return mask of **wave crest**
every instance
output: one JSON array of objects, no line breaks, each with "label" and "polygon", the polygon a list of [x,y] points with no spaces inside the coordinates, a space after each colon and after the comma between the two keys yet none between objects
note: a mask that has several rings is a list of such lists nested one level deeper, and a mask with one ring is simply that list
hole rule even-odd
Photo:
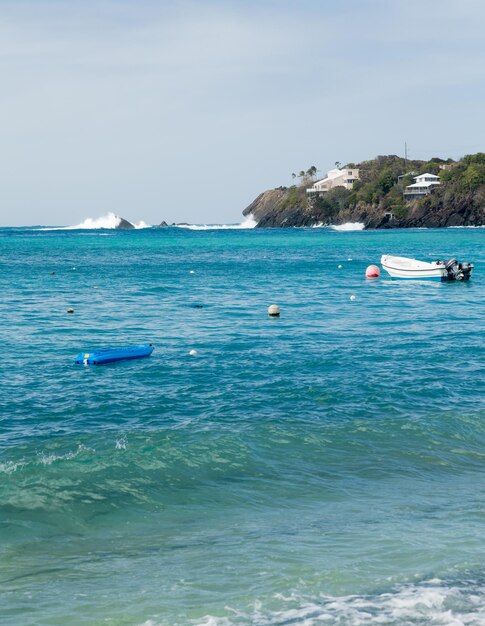
[{"label": "wave crest", "polygon": [[175,226],[179,228],[183,228],[191,230],[224,230],[253,229],[258,224],[251,214],[247,219],[242,222],[238,224],[175,224]]},{"label": "wave crest", "polygon": [[[82,230],[105,229],[117,229],[123,219],[112,212],[108,212],[107,214],[98,218],[91,218],[89,217],[79,224],[75,225],[59,227],[44,227],[39,230]],[[141,220],[137,223],[132,223],[135,229],[151,228],[152,226]]]},{"label": "wave crest", "polygon": [[358,222],[348,222],[343,224],[337,225],[330,225],[322,222],[313,226],[313,228],[324,228],[335,231],[360,231],[365,228],[365,224]]},{"label": "wave crest", "polygon": [[[386,624],[390,626],[398,626],[404,624],[439,624],[443,626],[473,625],[478,626],[484,623],[485,615],[485,603],[483,599],[484,586],[468,581],[450,586],[437,578],[415,585],[411,584],[387,593],[372,596],[358,595],[335,597],[323,596],[318,600],[306,600],[293,593],[288,598],[279,593],[274,596],[288,606],[279,610],[266,611],[261,602],[256,602],[253,611],[246,613],[226,607],[234,616],[216,617],[208,614],[201,619],[190,621],[195,626],[236,626],[236,624],[265,624],[269,626],[288,624],[299,624],[307,626],[317,626],[321,624],[351,624],[355,626],[363,626],[370,623]],[[148,620],[140,626],[159,626],[158,622]]]}]

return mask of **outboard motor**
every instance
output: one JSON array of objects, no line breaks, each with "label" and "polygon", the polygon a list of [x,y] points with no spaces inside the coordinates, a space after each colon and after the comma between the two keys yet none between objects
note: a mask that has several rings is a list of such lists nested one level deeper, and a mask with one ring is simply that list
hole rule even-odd
[{"label": "outboard motor", "polygon": [[474,266],[473,264],[465,262],[459,264],[459,267],[464,276],[464,280],[469,280],[472,270]]},{"label": "outboard motor", "polygon": [[460,281],[465,280],[469,280],[474,265],[466,262],[458,263],[456,259],[452,258],[445,262],[444,263],[445,267],[447,271],[447,276],[448,280],[455,280]]},{"label": "outboard motor", "polygon": [[464,275],[460,268],[456,259],[452,258],[445,262],[445,267],[447,271],[448,280],[457,280],[459,281],[464,280]]}]

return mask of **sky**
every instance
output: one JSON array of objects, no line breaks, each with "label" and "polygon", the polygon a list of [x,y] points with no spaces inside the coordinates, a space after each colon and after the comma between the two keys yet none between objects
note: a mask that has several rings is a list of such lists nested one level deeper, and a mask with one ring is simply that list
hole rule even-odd
[{"label": "sky", "polygon": [[134,222],[236,223],[243,221],[242,212],[262,190],[293,184],[291,173],[317,166],[320,178],[337,163],[358,162],[384,154],[404,155],[405,142],[410,159],[455,158],[485,149],[483,110],[485,99],[485,6],[484,0],[200,0],[191,2],[171,0],[0,0],[0,225],[71,225],[112,212]]}]

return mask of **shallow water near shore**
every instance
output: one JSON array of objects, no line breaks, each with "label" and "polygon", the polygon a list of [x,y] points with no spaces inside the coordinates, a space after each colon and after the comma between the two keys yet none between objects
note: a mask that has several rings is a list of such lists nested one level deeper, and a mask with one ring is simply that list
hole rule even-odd
[{"label": "shallow water near shore", "polygon": [[[170,228],[131,231],[0,229],[0,306],[2,343],[0,413],[0,624],[107,624],[159,626],[303,625],[332,624],[478,625],[485,623],[485,528],[483,467],[485,459],[484,356],[485,229],[336,232],[316,229],[195,231]],[[365,268],[386,253],[428,260],[453,256],[475,264],[472,280],[465,284],[365,279]],[[151,358],[93,368],[73,364],[80,351],[150,342],[156,347]],[[281,318],[269,318],[266,310],[272,302],[281,305]]]}]

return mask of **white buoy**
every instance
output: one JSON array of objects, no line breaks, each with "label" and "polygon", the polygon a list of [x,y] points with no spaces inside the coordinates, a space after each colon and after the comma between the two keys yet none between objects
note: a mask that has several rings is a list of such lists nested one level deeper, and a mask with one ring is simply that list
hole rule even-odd
[{"label": "white buoy", "polygon": [[279,317],[280,315],[280,308],[278,305],[274,304],[273,304],[269,306],[268,311],[268,315],[271,317]]},{"label": "white buoy", "polygon": [[199,353],[198,352],[196,349],[192,349],[189,351],[189,355],[191,356],[195,356]]},{"label": "white buoy", "polygon": [[343,266],[342,265],[338,265],[338,269],[342,269]]},{"label": "white buoy", "polygon": [[190,273],[191,274],[195,274],[195,271],[194,270],[190,270],[189,274]]},{"label": "white buoy", "polygon": [[68,308],[67,311],[68,314],[70,314],[74,313],[74,309],[72,308]]},{"label": "white buoy", "polygon": [[351,295],[350,298],[351,301],[355,301],[357,298],[357,296],[353,295]]},{"label": "white buoy", "polygon": [[351,258],[346,259],[349,261],[350,261],[354,260]]}]

